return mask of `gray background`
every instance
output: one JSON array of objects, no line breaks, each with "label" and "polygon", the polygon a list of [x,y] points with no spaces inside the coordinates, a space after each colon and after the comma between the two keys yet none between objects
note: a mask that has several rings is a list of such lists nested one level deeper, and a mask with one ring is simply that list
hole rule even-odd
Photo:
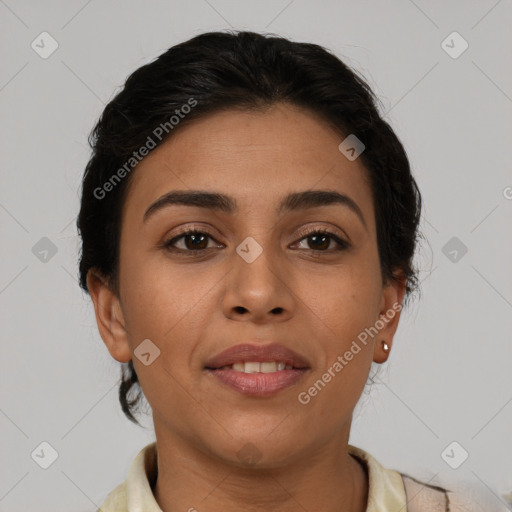
[{"label": "gray background", "polygon": [[[175,44],[206,30],[233,28],[270,32],[328,47],[367,78],[382,101],[382,109],[406,147],[425,202],[422,230],[427,239],[418,254],[423,293],[403,314],[392,353],[371,390],[357,406],[350,442],[372,453],[384,465],[433,482],[473,481],[500,493],[512,492],[512,244],[511,240],[512,186],[510,155],[512,128],[511,1],[309,1],[299,0],[251,1],[217,0],[124,2],[116,1],[0,1],[1,64],[0,87],[1,172],[0,207],[2,262],[0,293],[3,331],[1,366],[1,445],[0,511],[94,511],[113,488],[125,478],[130,463],[142,447],[153,440],[151,417],[144,417],[145,431],[124,418],[117,400],[119,364],[110,357],[98,333],[90,300],[78,289],[76,216],[79,204],[79,184],[89,153],[86,137],[103,108],[130,72]],[[470,454],[458,469],[452,469],[440,454],[455,440]],[[30,455],[45,440],[59,453],[49,469],[42,469]],[[455,30],[470,44],[467,50],[455,59],[446,52],[441,43]],[[46,30],[60,46],[45,60],[30,45]],[[468,251],[454,262],[445,246],[454,236]],[[461,48],[460,41],[447,39],[453,53]],[[50,239],[57,252],[41,253],[48,243]]]}]

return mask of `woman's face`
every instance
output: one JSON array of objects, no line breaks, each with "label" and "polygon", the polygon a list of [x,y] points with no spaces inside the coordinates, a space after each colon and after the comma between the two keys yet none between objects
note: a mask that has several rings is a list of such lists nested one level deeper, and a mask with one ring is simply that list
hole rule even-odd
[{"label": "woman's face", "polygon": [[[400,316],[395,307],[403,301],[403,283],[382,287],[371,189],[361,159],[350,161],[337,148],[343,139],[310,112],[281,103],[265,112],[228,111],[212,115],[184,127],[143,159],[134,172],[123,209],[120,248],[120,297],[113,296],[107,288],[90,281],[97,312],[100,331],[113,358],[125,363],[132,358],[143,391],[152,408],[158,442],[166,438],[237,465],[251,458],[271,467],[309,457],[341,439],[347,443],[352,413],[366,383],[372,360],[385,362],[382,339],[390,345]],[[206,368],[213,358],[230,347],[248,343],[258,348],[277,343],[301,356],[303,370],[278,370],[271,365],[263,365],[271,374],[246,374],[233,370],[210,370]],[[166,194],[177,192],[199,191],[226,196],[233,208],[214,208],[214,201],[203,200],[197,205],[160,202],[160,207],[149,208]],[[349,197],[354,204],[323,199],[319,204],[311,199],[314,191],[325,191]],[[390,310],[397,314],[374,337],[361,335]],[[179,237],[186,230],[196,230],[199,234]],[[285,358],[273,352],[273,359]]]}]

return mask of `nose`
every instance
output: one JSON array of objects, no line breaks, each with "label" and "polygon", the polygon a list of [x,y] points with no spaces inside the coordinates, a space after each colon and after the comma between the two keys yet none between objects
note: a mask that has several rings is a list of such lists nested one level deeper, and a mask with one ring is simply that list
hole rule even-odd
[{"label": "nose", "polygon": [[282,322],[288,320],[293,316],[296,306],[297,299],[292,289],[290,268],[286,269],[286,263],[283,259],[272,253],[270,249],[264,249],[254,261],[249,262],[235,252],[233,256],[233,263],[231,271],[227,273],[225,284],[226,288],[222,304],[223,314],[231,319],[239,321],[250,321],[254,323]]}]

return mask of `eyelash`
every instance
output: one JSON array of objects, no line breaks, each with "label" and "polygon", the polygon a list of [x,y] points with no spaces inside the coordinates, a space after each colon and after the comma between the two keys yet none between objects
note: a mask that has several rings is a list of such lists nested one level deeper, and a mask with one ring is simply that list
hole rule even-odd
[{"label": "eyelash", "polygon": [[[201,253],[205,253],[208,248],[204,249],[179,249],[171,246],[182,238],[188,235],[206,235],[211,239],[215,240],[213,236],[208,231],[195,229],[188,229],[162,244],[162,248],[172,252],[180,253],[192,256]],[[308,238],[313,235],[323,235],[327,236],[336,242],[339,246],[334,249],[324,250],[306,249],[310,251],[322,253],[331,253],[345,250],[349,248],[350,244],[325,228],[313,228],[307,230],[301,234],[301,238],[297,241],[300,242]]]}]

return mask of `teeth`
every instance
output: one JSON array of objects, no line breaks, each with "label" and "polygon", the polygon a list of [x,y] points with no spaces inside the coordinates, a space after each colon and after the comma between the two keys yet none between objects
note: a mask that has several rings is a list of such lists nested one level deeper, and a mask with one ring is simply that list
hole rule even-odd
[{"label": "teeth", "polygon": [[245,373],[255,373],[260,372],[260,370],[261,364],[258,362],[245,362],[245,367],[244,369]]},{"label": "teeth", "polygon": [[234,363],[232,367],[234,371],[245,372],[245,363],[241,362],[243,363]]},{"label": "teeth", "polygon": [[283,362],[270,361],[268,362],[252,362],[248,361],[246,362],[240,362],[232,364],[232,369],[239,372],[250,373],[270,373],[286,369],[292,369],[293,366],[287,365]]},{"label": "teeth", "polygon": [[263,373],[268,373],[275,372],[277,369],[277,363],[275,362],[263,362],[261,363],[260,364],[260,371]]}]

